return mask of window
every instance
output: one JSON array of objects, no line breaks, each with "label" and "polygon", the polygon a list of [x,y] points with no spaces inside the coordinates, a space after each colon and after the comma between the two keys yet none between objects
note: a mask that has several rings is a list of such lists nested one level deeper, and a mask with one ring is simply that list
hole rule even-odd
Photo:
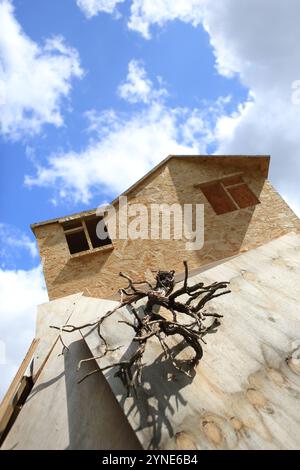
[{"label": "window", "polygon": [[220,180],[200,185],[201,190],[216,213],[218,215],[244,208],[256,205],[260,202],[256,196],[243,180],[241,175],[236,175]]},{"label": "window", "polygon": [[227,194],[224,188],[218,181],[217,183],[212,183],[207,186],[200,188],[213,208],[218,215],[236,210],[236,206],[231,199]]},{"label": "window", "polygon": [[65,233],[70,253],[73,254],[80,252],[89,250],[89,245],[85,235],[84,229],[79,231],[70,233]]},{"label": "window", "polygon": [[107,234],[107,238],[103,240],[98,237],[96,231],[97,226],[98,222],[102,220],[103,219],[99,217],[95,217],[91,216],[93,217],[87,218],[85,219],[85,223],[93,248],[95,248],[107,245],[107,244],[111,244],[111,241],[108,235],[107,228],[104,223],[104,221],[102,222],[104,225],[104,230]]},{"label": "window", "polygon": [[[92,251],[95,249],[103,247],[103,246],[112,245],[111,239],[107,235],[107,238],[103,240],[98,237],[96,231],[98,222],[102,221],[102,217],[93,215],[91,216],[85,217],[67,221],[62,223],[62,225],[65,235],[69,250],[71,255],[78,253]],[[104,224],[104,230],[107,234],[107,228]]]}]

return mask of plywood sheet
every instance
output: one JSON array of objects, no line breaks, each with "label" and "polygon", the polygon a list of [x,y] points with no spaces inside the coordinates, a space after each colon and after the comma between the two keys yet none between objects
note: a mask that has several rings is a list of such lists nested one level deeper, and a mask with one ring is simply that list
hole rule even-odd
[{"label": "plywood sheet", "polygon": [[53,347],[57,339],[59,334],[58,330],[52,329],[51,330],[50,325],[61,325],[66,323],[73,312],[75,305],[82,295],[82,293],[72,295],[39,305],[37,309],[36,330],[36,338],[39,338],[39,343],[34,355],[33,368],[33,376],[36,377],[45,362]]},{"label": "plywood sheet", "polygon": [[[57,342],[27,400],[2,446],[3,450],[22,450],[37,449],[41,450],[88,449],[96,450],[107,449],[139,449],[140,446],[135,435],[129,425],[114,397],[104,377],[100,374],[95,375],[78,386],[76,367],[79,360],[83,358],[89,358],[91,354],[79,332],[70,335],[70,351],[63,356],[59,356],[62,346]],[[93,361],[86,366],[86,370],[92,370],[97,366]]]},{"label": "plywood sheet", "polygon": [[[225,315],[218,333],[209,335],[204,351],[204,356],[197,368],[194,378],[190,379],[174,370],[170,364],[164,361],[159,346],[155,340],[151,340],[146,350],[143,384],[136,398],[126,398],[126,393],[119,379],[114,377],[115,370],[106,371],[105,376],[126,416],[144,448],[251,449],[296,449],[300,447],[300,418],[299,414],[300,380],[300,368],[298,358],[300,342],[300,287],[299,283],[300,267],[300,243],[299,236],[291,234],[242,255],[192,278],[191,283],[202,281],[208,282],[226,280],[231,282],[232,294],[218,298],[209,307]],[[104,333],[112,347],[123,345],[121,349],[97,361],[102,367],[127,357],[130,352],[133,333],[131,329],[118,321],[130,318],[130,313],[124,309],[104,323]],[[70,319],[77,324],[111,308],[112,303],[95,299],[86,299]],[[81,332],[95,357],[102,352],[96,330],[88,328]]]}]

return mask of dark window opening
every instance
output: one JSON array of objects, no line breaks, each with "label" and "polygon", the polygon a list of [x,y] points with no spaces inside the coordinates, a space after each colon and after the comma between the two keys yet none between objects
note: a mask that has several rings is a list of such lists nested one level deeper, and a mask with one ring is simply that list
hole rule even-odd
[{"label": "dark window opening", "polygon": [[[108,245],[112,245],[112,242],[109,236],[107,228],[102,217],[92,215],[62,222],[62,225],[71,256],[73,254],[89,251]],[[99,221],[101,224],[101,220],[103,224],[103,230],[106,234],[106,238],[101,239],[101,230],[100,233],[100,239],[97,233],[97,228]]]},{"label": "dark window opening", "polygon": [[75,220],[64,221],[62,225],[64,230],[69,230],[77,228],[82,227],[82,224],[81,219],[73,219]]},{"label": "dark window opening", "polygon": [[89,246],[84,230],[73,233],[65,233],[66,239],[68,244],[69,250],[71,254],[77,253],[89,250]]},{"label": "dark window opening", "polygon": [[[85,222],[88,232],[93,248],[95,248],[111,244],[111,240],[109,237],[106,225],[105,224],[102,217],[96,216],[93,217],[85,219]],[[107,238],[103,239],[99,238],[97,234],[97,225],[99,222],[104,225],[103,226],[103,231],[107,234]]]}]

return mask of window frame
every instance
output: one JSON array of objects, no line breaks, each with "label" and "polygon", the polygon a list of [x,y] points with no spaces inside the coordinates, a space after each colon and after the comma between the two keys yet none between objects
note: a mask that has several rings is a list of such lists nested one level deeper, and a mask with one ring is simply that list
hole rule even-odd
[{"label": "window frame", "polygon": [[[101,246],[94,248],[92,243],[86,223],[85,219],[90,219],[94,217],[100,217],[95,214],[88,214],[72,219],[65,219],[60,221],[60,225],[64,233],[66,242],[68,249],[70,258],[74,258],[82,256],[85,256],[89,254],[94,253],[111,250],[115,248],[112,241],[109,237],[110,242]],[[79,252],[71,253],[70,250],[67,238],[68,234],[76,233],[78,232],[83,232],[89,248],[85,250]],[[71,228],[66,228],[63,226],[74,221],[78,221],[78,226]],[[106,227],[108,232],[107,225]]]},{"label": "window frame", "polygon": [[[243,178],[243,173],[235,173],[218,179],[212,180],[202,183],[193,186],[201,189],[202,193],[205,197],[216,215],[221,215],[226,214],[240,210],[247,209],[255,206],[261,203],[259,199],[253,191],[249,185]],[[218,212],[207,196],[203,190],[215,184],[219,184],[225,194],[230,202],[234,207],[234,209],[224,212]],[[238,203],[230,191],[233,188],[237,188],[245,186],[247,190],[255,202],[252,204],[242,207]],[[229,184],[226,184],[226,181],[233,181]]]}]

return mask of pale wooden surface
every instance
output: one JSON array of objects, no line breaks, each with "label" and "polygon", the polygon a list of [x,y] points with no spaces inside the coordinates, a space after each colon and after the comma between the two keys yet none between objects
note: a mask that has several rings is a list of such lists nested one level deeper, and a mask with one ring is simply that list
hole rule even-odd
[{"label": "pale wooden surface", "polygon": [[[209,335],[202,360],[198,366],[193,381],[176,372],[170,365],[162,360],[157,342],[153,339],[146,352],[147,365],[144,372],[144,386],[137,399],[125,398],[125,392],[119,380],[113,376],[113,370],[104,374],[144,448],[253,449],[300,449],[300,367],[296,358],[300,340],[300,240],[298,235],[290,234],[215,267],[192,278],[191,282],[231,280],[232,294],[221,297],[212,302],[210,307],[225,315],[218,333]],[[112,347],[122,344],[123,348],[98,361],[101,367],[125,357],[128,353],[126,345],[130,344],[132,333],[131,328],[117,322],[123,317],[128,319],[129,313],[123,310],[106,322],[104,332],[109,338]],[[71,318],[74,323],[96,317],[100,306],[104,312],[106,301],[82,298],[80,307]],[[86,329],[83,333],[87,343],[96,357],[101,351],[96,331]],[[287,360],[293,352],[295,358]],[[111,301],[106,308],[111,308]]]},{"label": "pale wooden surface", "polygon": [[[114,369],[104,374],[130,424],[144,448],[215,449],[300,449],[300,366],[296,356],[300,354],[300,283],[300,241],[298,235],[288,234],[264,246],[243,254],[193,277],[190,282],[227,280],[231,282],[232,294],[216,299],[210,307],[225,315],[218,333],[209,335],[203,357],[192,380],[176,372],[170,364],[164,361],[157,343],[153,340],[146,349],[143,385],[136,399],[127,397],[120,380],[114,377]],[[133,448],[138,445],[132,432],[108,390],[100,372],[78,386],[75,381],[91,369],[86,365],[76,373],[77,361],[91,353],[84,347],[78,332],[76,336],[65,334],[65,341],[72,346],[66,357],[57,357],[60,347],[58,343],[52,352],[39,379],[2,448],[121,448]],[[104,324],[104,333],[109,339],[111,347],[123,345],[121,349],[98,361],[101,367],[127,356],[133,330],[117,321],[129,317],[129,311],[122,310]],[[80,324],[104,314],[115,302],[81,296],[68,322]],[[98,336],[92,328],[81,331],[89,348],[95,356],[101,353]]]},{"label": "pale wooden surface", "polygon": [[57,301],[49,302],[39,305],[37,309],[36,328],[36,333],[35,331],[36,338],[39,338],[39,343],[34,355],[33,368],[33,374],[34,380],[38,375],[49,355],[59,335],[59,331],[55,329],[50,329],[49,326],[54,324],[59,326],[65,324],[73,313],[74,308],[82,293],[71,295]]},{"label": "pale wooden surface", "polygon": [[[1,448],[5,450],[22,450],[37,449],[41,450],[88,449],[96,450],[107,449],[139,449],[140,445],[135,435],[129,425],[102,374],[95,375],[78,386],[76,367],[79,360],[92,355],[78,331],[69,337],[71,343],[69,353],[60,357],[61,345],[57,342],[27,400]],[[89,363],[86,370],[93,370],[96,366],[94,361]]]}]

